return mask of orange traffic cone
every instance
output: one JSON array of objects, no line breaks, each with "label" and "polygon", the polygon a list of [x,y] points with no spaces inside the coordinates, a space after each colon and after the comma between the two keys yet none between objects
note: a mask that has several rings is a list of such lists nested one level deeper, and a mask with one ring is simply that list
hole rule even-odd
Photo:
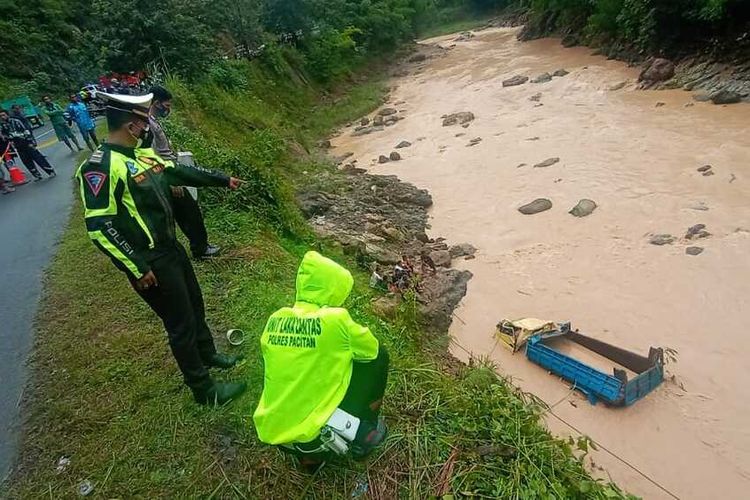
[{"label": "orange traffic cone", "polygon": [[11,180],[14,185],[21,185],[29,182],[23,172],[16,166],[13,166],[8,169],[10,174]]}]

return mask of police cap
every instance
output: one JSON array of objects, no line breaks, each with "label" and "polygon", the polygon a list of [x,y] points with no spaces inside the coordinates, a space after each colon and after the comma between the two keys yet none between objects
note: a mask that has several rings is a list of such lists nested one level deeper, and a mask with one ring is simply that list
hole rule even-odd
[{"label": "police cap", "polygon": [[129,95],[122,95],[103,93],[97,94],[105,99],[107,111],[111,110],[129,113],[147,120],[149,117],[149,110],[153,96],[151,93],[139,96]]}]

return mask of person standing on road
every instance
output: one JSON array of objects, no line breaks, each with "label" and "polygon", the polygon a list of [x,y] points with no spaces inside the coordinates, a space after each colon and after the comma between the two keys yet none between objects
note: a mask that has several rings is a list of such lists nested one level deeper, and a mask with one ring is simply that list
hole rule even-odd
[{"label": "person standing on road", "polygon": [[[197,259],[217,256],[220,252],[220,247],[209,244],[207,232],[201,210],[198,202],[188,190],[181,186],[172,186],[171,191],[171,200],[177,224],[188,239],[193,257]],[[161,125],[160,120],[165,118],[171,113],[172,95],[168,90],[161,86],[153,86],[150,91],[154,97],[151,105],[149,119],[150,129],[153,135],[152,147],[161,158],[171,161],[177,161],[177,155],[172,146]]]},{"label": "person standing on road", "polygon": [[3,142],[8,141],[12,143],[24,165],[27,169],[37,181],[43,178],[36,166],[39,166],[50,177],[56,176],[56,172],[49,163],[44,155],[37,149],[37,145],[30,130],[19,120],[15,118],[11,118],[7,110],[0,109],[0,136],[5,137]]},{"label": "person standing on road", "polygon": [[42,99],[43,103],[43,109],[53,127],[56,136],[59,141],[65,143],[72,153],[74,150],[70,142],[72,140],[79,152],[83,149],[80,145],[75,135],[66,122],[65,113],[61,106],[53,102],[49,96],[45,95]]},{"label": "person standing on road", "polygon": [[76,122],[80,132],[89,149],[93,150],[100,145],[95,131],[95,124],[86,105],[81,100],[79,94],[74,94],[70,96],[71,102],[66,109],[72,120]]},{"label": "person standing on road", "polygon": [[125,274],[136,292],[163,321],[173,355],[194,398],[200,404],[224,404],[239,396],[246,388],[245,383],[217,383],[210,377],[209,368],[232,368],[241,358],[217,353],[211,332],[206,322],[203,297],[191,263],[183,247],[176,239],[173,213],[169,200],[170,186],[179,185],[226,187],[233,190],[241,185],[240,179],[206,169],[179,164],[159,157],[153,149],[140,147],[149,140],[149,108],[152,96],[129,96],[104,94],[108,132],[107,140],[76,172],[88,233],[94,244]]},{"label": "person standing on road", "polygon": [[33,126],[29,119],[28,119],[23,111],[22,107],[18,104],[11,105],[11,111],[10,116],[17,119],[23,123],[25,127],[29,130],[34,138],[33,131]]}]

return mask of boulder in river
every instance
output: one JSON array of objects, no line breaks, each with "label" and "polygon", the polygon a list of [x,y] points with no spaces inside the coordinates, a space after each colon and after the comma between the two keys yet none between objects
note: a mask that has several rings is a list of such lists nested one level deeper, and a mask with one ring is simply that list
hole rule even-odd
[{"label": "boulder in river", "polygon": [[686,248],[686,253],[687,255],[696,256],[700,254],[704,251],[704,247],[693,246],[691,246]]},{"label": "boulder in river", "polygon": [[392,161],[397,161],[401,160],[401,156],[398,152],[394,151],[392,151],[389,156],[389,159]]},{"label": "boulder in river", "polygon": [[472,139],[471,139],[467,145],[467,147],[470,147],[476,145],[483,140],[482,139],[481,137],[476,137]]},{"label": "boulder in river", "polygon": [[556,70],[552,75],[554,77],[563,77],[569,74],[570,73],[566,70],[561,68],[561,69]]},{"label": "boulder in river", "polygon": [[526,83],[529,79],[527,76],[516,75],[511,78],[507,79],[502,82],[502,87],[508,87],[521,85]]},{"label": "boulder in river", "polygon": [[475,119],[474,113],[464,111],[462,112],[453,113],[444,117],[442,124],[444,126],[450,126],[458,124],[463,125],[467,124]]},{"label": "boulder in river", "polygon": [[584,217],[589,215],[597,208],[597,204],[593,201],[588,199],[581,199],[576,206],[571,209],[569,213],[577,217]]},{"label": "boulder in river", "polygon": [[708,171],[712,169],[712,166],[710,165],[705,165],[698,168],[697,167],[697,171],[702,173]]},{"label": "boulder in river", "polygon": [[531,83],[536,83],[534,84],[550,82],[552,80],[552,76],[548,73],[544,73],[531,80]]},{"label": "boulder in river", "polygon": [[552,202],[548,199],[544,198],[540,198],[518,208],[518,211],[525,215],[531,215],[539,213],[548,210],[552,208]]},{"label": "boulder in river", "polygon": [[549,158],[539,163],[534,165],[534,168],[543,168],[548,167],[555,164],[559,162],[561,160],[557,157],[552,157],[554,158]]},{"label": "boulder in river", "polygon": [[404,140],[394,147],[397,149],[399,149],[409,147],[412,145],[409,141]]},{"label": "boulder in river", "polygon": [[374,117],[373,122],[372,121],[373,126],[383,126],[384,122],[384,120],[383,116],[379,115],[378,115]]},{"label": "boulder in river", "polygon": [[470,31],[467,31],[460,33],[461,34],[452,41],[457,42],[466,41],[472,39],[475,35]]},{"label": "boulder in river", "polygon": [[742,98],[740,94],[736,92],[729,90],[723,89],[711,95],[710,98],[713,104],[719,105],[739,103]]},{"label": "boulder in river", "polygon": [[417,53],[408,59],[409,62],[421,62],[426,60],[427,59],[427,55],[423,53]]},{"label": "boulder in river", "polygon": [[536,93],[529,98],[530,101],[535,102],[539,102],[542,96],[542,93]]},{"label": "boulder in river", "polygon": [[697,224],[692,226],[688,229],[686,233],[685,238],[689,240],[709,237],[710,233],[705,230],[706,226],[705,224]]},{"label": "boulder in river", "polygon": [[455,258],[465,256],[472,256],[476,253],[476,249],[473,245],[466,243],[462,243],[460,244],[454,245],[449,249],[450,257]]},{"label": "boulder in river", "polygon": [[378,159],[378,163],[382,164],[390,161],[390,159],[389,157],[384,155],[380,155]]},{"label": "boulder in river", "polygon": [[641,73],[639,77],[639,82],[652,83],[665,81],[671,79],[675,74],[675,65],[673,62],[663,58],[656,58],[651,61]]},{"label": "boulder in river", "polygon": [[378,115],[383,116],[387,116],[392,115],[397,113],[397,111],[395,108],[387,107],[378,111]]},{"label": "boulder in river", "polygon": [[652,245],[661,246],[669,244],[672,244],[675,240],[674,236],[667,234],[656,234],[651,237],[649,241]]}]

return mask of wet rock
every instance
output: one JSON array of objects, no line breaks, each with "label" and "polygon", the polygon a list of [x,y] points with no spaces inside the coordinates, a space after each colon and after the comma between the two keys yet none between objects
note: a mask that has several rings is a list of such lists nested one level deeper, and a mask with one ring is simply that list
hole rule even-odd
[{"label": "wet rock", "polygon": [[311,217],[325,214],[333,205],[333,200],[331,196],[326,193],[320,192],[299,192],[296,198],[297,204],[304,216],[309,219]]},{"label": "wet rock", "polygon": [[711,100],[711,96],[710,95],[701,93],[702,94],[694,94],[693,97],[694,100],[700,102],[707,102]]},{"label": "wet rock", "polygon": [[378,159],[378,163],[382,164],[390,161],[390,159],[389,157],[384,155],[380,155]]},{"label": "wet rock", "polygon": [[559,162],[561,160],[557,157],[552,157],[554,158],[549,158],[539,163],[534,165],[534,168],[543,168],[548,167],[555,164]]},{"label": "wet rock", "polygon": [[470,147],[476,145],[482,141],[482,139],[481,137],[477,137],[472,139],[471,139],[467,145],[467,147]]},{"label": "wet rock", "polygon": [[388,116],[393,115],[397,113],[397,111],[395,108],[387,107],[378,111],[378,115],[383,116]]},{"label": "wet rock", "polygon": [[711,234],[705,230],[706,226],[705,224],[697,224],[688,228],[686,233],[685,238],[689,240],[709,237]]},{"label": "wet rock", "polygon": [[502,82],[502,87],[508,87],[521,85],[526,83],[529,79],[527,76],[516,75],[511,78],[507,79]]},{"label": "wet rock", "polygon": [[552,75],[554,77],[563,77],[569,74],[570,73],[566,70],[561,68],[561,69],[556,70]]},{"label": "wet rock", "polygon": [[675,74],[675,64],[667,59],[660,58],[656,58],[651,61],[641,73],[639,77],[639,82],[643,82],[649,84],[665,81],[671,79]]},{"label": "wet rock", "polygon": [[427,55],[423,53],[417,53],[408,59],[408,62],[421,62],[426,60],[427,59]]},{"label": "wet rock", "polygon": [[327,149],[331,148],[332,145],[330,140],[324,140],[319,143],[319,147],[324,148],[322,149]]},{"label": "wet rock", "polygon": [[540,198],[518,208],[518,211],[525,215],[532,215],[548,210],[552,208],[552,202],[548,199]]},{"label": "wet rock", "polygon": [[382,131],[384,127],[380,126],[367,126],[365,127],[359,127],[350,135],[353,137],[367,135],[374,132]]},{"label": "wet rock", "polygon": [[472,256],[476,253],[476,249],[473,245],[466,243],[462,243],[460,244],[454,245],[449,249],[449,253],[452,258],[456,258],[464,256]]},{"label": "wet rock", "polygon": [[430,252],[429,256],[437,267],[451,267],[451,256],[449,250],[437,250]]},{"label": "wet rock", "polygon": [[383,126],[384,122],[384,120],[383,116],[379,115],[376,115],[373,120],[372,122],[373,126]]},{"label": "wet rock", "polygon": [[568,48],[580,45],[581,43],[580,39],[577,35],[573,34],[569,34],[562,38],[561,44],[565,47]]},{"label": "wet rock", "polygon": [[370,122],[370,118],[368,117],[363,117],[360,121],[360,125],[363,126],[365,126],[369,124]]},{"label": "wet rock", "polygon": [[375,261],[382,264],[397,264],[400,260],[400,256],[394,252],[388,249],[378,245],[370,243],[365,244],[363,253]]},{"label": "wet rock", "polygon": [[464,111],[450,114],[445,116],[442,123],[443,126],[450,126],[458,124],[461,125],[466,125],[475,119],[474,113]]},{"label": "wet rock", "polygon": [[675,241],[675,237],[669,234],[656,234],[651,237],[649,241],[652,245],[662,246],[664,245],[671,244]]},{"label": "wet rock", "polygon": [[423,286],[424,291],[421,295],[419,310],[423,323],[428,331],[447,332],[452,321],[453,311],[466,294],[468,281],[472,278],[472,273],[466,270],[461,271],[453,269],[439,269],[438,273],[430,280],[426,280]]},{"label": "wet rock", "polygon": [[406,148],[411,146],[412,144],[408,141],[404,140],[394,147],[397,149]]},{"label": "wet rock", "polygon": [[389,116],[384,119],[384,126],[390,126],[394,124],[400,120],[396,117],[394,116]]},{"label": "wet rock", "polygon": [[468,255],[464,257],[464,260],[473,260],[477,257],[474,255]]},{"label": "wet rock", "polygon": [[466,41],[472,39],[475,35],[471,32],[470,31],[466,31],[466,32],[459,33],[461,34],[452,41],[457,42]]},{"label": "wet rock", "polygon": [[686,253],[687,255],[696,256],[700,254],[704,251],[704,247],[693,246],[691,246],[686,248]]},{"label": "wet rock", "polygon": [[706,202],[694,202],[687,206],[687,208],[694,210],[701,211],[708,211],[709,207],[704,203]]},{"label": "wet rock", "polygon": [[662,107],[666,105],[666,103],[662,102],[657,102],[655,106],[657,108]]},{"label": "wet rock", "polygon": [[454,137],[461,137],[466,135],[467,134],[462,132],[460,133],[456,133]]},{"label": "wet rock", "polygon": [[335,162],[333,163],[339,164],[343,163],[343,161],[350,157],[355,153],[351,152],[347,152],[342,155],[334,157],[333,161]]},{"label": "wet rock", "polygon": [[549,82],[552,80],[552,76],[548,73],[544,73],[540,75],[531,80],[531,83],[535,83],[536,84]]},{"label": "wet rock", "polygon": [[372,311],[378,316],[388,319],[395,319],[401,300],[399,295],[392,295],[390,296],[384,296],[378,298],[371,303]]},{"label": "wet rock", "polygon": [[536,93],[529,98],[530,101],[535,102],[539,102],[542,96],[542,93]]},{"label": "wet rock", "polygon": [[710,165],[705,165],[698,168],[697,167],[697,171],[702,173],[708,171],[712,169],[712,166]]},{"label": "wet rock", "polygon": [[712,170],[709,170],[702,173],[703,176],[712,176],[716,173]]},{"label": "wet rock", "polygon": [[588,199],[581,199],[576,206],[571,209],[569,213],[577,217],[584,217],[589,215],[597,208],[597,204],[593,201]]},{"label": "wet rock", "polygon": [[398,152],[394,151],[392,151],[389,156],[389,159],[392,161],[398,161],[402,159],[401,156]]},{"label": "wet rock", "polygon": [[462,128],[467,128],[471,125],[468,123],[466,123],[462,125],[461,124]]},{"label": "wet rock", "polygon": [[521,168],[527,165],[526,163],[520,163],[520,164],[515,167],[517,168]]},{"label": "wet rock", "polygon": [[719,105],[732,104],[739,103],[742,98],[740,94],[736,92],[729,90],[723,89],[711,95],[710,98],[713,104]]},{"label": "wet rock", "polygon": [[628,83],[627,81],[623,81],[610,87],[609,88],[610,91],[617,91],[623,89]]}]

